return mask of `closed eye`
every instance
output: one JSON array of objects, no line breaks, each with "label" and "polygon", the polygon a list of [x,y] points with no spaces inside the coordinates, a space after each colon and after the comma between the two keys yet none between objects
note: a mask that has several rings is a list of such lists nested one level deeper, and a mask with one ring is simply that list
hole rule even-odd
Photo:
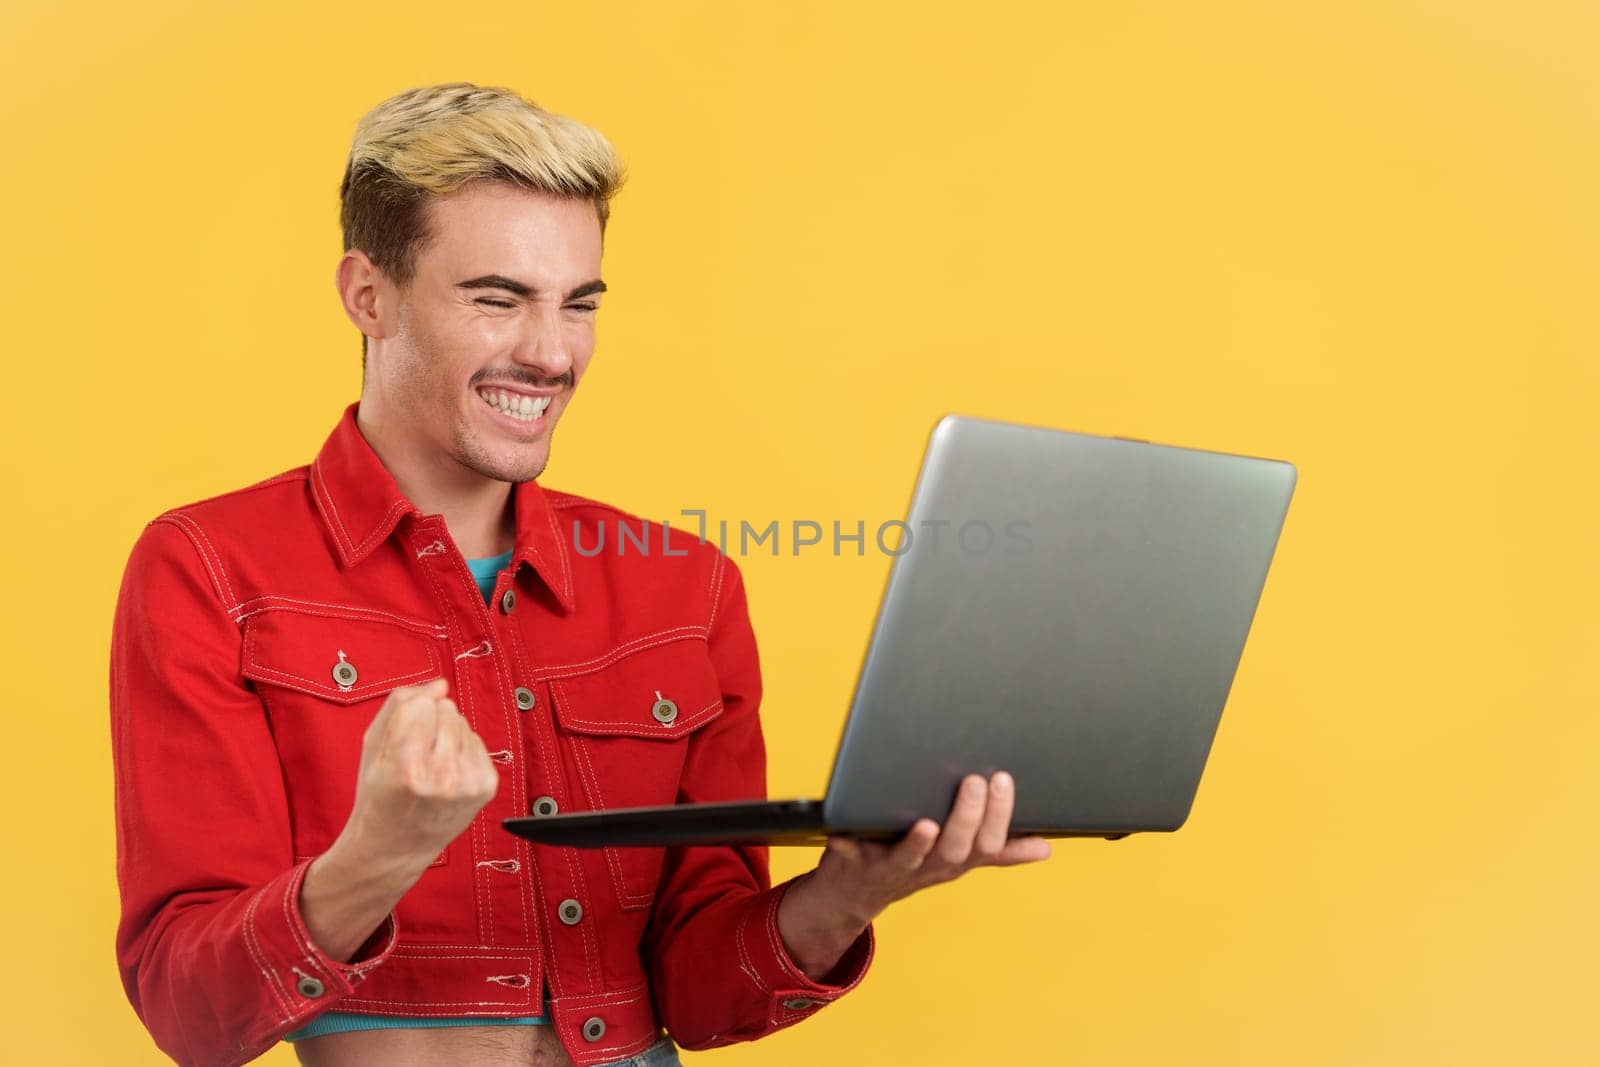
[{"label": "closed eye", "polygon": [[[475,302],[501,308],[515,308],[515,304],[505,301],[488,298],[478,298]],[[568,305],[570,309],[589,312],[597,311],[597,305],[593,303],[577,303]]]}]

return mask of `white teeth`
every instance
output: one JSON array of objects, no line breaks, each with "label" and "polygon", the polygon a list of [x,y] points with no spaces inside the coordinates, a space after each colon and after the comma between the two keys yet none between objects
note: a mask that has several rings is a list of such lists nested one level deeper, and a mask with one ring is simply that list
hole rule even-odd
[{"label": "white teeth", "polygon": [[478,395],[488,404],[505,414],[523,421],[533,421],[541,417],[547,409],[552,399],[549,395],[536,398],[523,395],[508,394],[503,390],[479,390]]}]

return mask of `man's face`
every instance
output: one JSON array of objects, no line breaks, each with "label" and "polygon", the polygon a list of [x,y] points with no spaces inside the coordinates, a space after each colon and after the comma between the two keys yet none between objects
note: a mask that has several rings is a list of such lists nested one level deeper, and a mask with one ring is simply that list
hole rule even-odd
[{"label": "man's face", "polygon": [[478,183],[430,203],[432,238],[421,252],[411,286],[403,293],[389,289],[396,308],[396,332],[369,347],[363,409],[371,396],[391,435],[403,434],[424,452],[443,453],[462,466],[497,481],[518,482],[536,478],[547,465],[552,432],[592,356],[600,293],[601,234],[596,209],[589,199],[556,197],[500,183]]}]

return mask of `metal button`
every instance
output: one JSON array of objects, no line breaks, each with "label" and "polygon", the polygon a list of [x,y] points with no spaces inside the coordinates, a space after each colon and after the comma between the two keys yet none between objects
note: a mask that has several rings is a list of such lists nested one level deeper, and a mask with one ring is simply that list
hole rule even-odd
[{"label": "metal button", "polygon": [[536,705],[536,697],[532,690],[525,687],[517,687],[514,691],[515,702],[519,710],[526,711],[531,710]]},{"label": "metal button", "polygon": [[316,998],[322,996],[325,991],[323,983],[315,977],[303,976],[297,983],[297,991],[306,998]]},{"label": "metal button", "polygon": [[500,608],[504,614],[511,614],[515,608],[516,598],[515,591],[509,588],[503,593],[500,602]]},{"label": "metal button", "polygon": [[337,685],[346,689],[352,687],[357,679],[358,673],[355,667],[343,658],[343,653],[339,653],[342,659],[332,667],[332,675]]},{"label": "metal button", "polygon": [[576,899],[568,898],[561,902],[558,909],[558,914],[562,923],[570,926],[578,924],[583,916],[583,909],[581,905]]},{"label": "metal button", "polygon": [[593,1042],[600,1040],[605,1035],[606,1027],[604,1020],[598,1017],[591,1017],[583,1023],[582,1034],[586,1041]]},{"label": "metal button", "polygon": [[671,699],[664,698],[658,690],[656,693],[657,701],[652,705],[651,712],[654,718],[664,724],[671,724],[678,715],[678,707]]},{"label": "metal button", "polygon": [[548,816],[557,814],[559,810],[558,804],[552,796],[540,796],[533,801],[532,811],[535,816]]},{"label": "metal button", "polygon": [[789,998],[782,1001],[784,1007],[791,1010],[803,1010],[817,1006],[823,1002],[806,998]]}]

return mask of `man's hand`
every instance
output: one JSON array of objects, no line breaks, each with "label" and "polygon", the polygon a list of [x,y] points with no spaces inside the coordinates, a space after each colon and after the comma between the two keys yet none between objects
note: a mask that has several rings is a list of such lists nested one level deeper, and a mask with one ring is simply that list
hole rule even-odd
[{"label": "man's hand", "polygon": [[778,913],[779,930],[795,961],[815,980],[821,980],[873,919],[892,903],[929,886],[947,882],[977,867],[1016,865],[1044,860],[1052,853],[1048,842],[1036,836],[1007,840],[1015,801],[1013,778],[1002,770],[986,782],[979,774],[965,777],[943,828],[930,819],[920,819],[901,840],[889,846],[840,836],[831,837],[817,868],[786,892]]},{"label": "man's hand", "polygon": [[441,851],[464,830],[497,791],[499,775],[483,744],[447,694],[447,681],[440,677],[422,685],[393,689],[364,734],[353,809],[339,838],[309,866],[300,891],[301,912],[314,941],[332,958],[348,961]]},{"label": "man's hand", "polygon": [[393,856],[409,856],[427,866],[458,836],[496,793],[500,777],[481,740],[448,696],[446,679],[438,678],[418,686],[395,688],[365,732],[353,808],[344,833],[360,839],[367,849]]}]

